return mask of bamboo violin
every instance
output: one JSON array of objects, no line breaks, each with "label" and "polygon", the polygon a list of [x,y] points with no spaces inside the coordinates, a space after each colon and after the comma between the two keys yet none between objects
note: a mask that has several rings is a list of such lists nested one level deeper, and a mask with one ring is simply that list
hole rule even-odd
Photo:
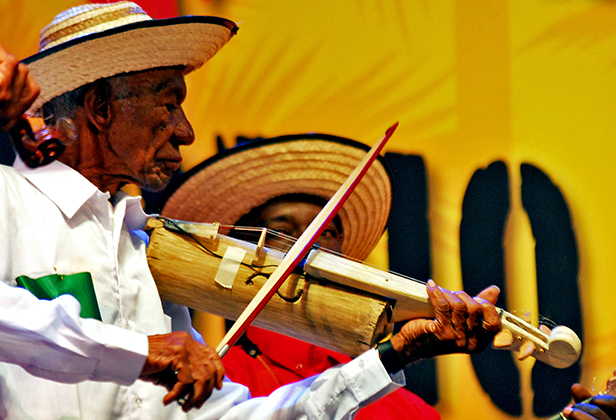
[{"label": "bamboo violin", "polygon": [[[425,283],[391,272],[385,271],[314,246],[307,254],[302,263],[286,281],[255,321],[254,325],[353,356],[360,354],[391,333],[395,322],[419,318],[434,318],[434,312],[427,295]],[[147,253],[149,265],[163,299],[230,319],[236,319],[283,258],[291,238],[261,228],[240,228],[215,224],[190,223],[163,218],[149,219],[146,228],[151,236]],[[566,326],[557,326],[548,334],[506,311],[499,308],[503,329],[509,330],[518,342],[529,340],[535,345],[533,357],[556,368],[566,368],[577,361],[581,352],[581,342],[575,333]],[[232,232],[247,232],[257,237],[252,241],[231,237]],[[277,237],[280,242],[273,244],[269,237]]]}]

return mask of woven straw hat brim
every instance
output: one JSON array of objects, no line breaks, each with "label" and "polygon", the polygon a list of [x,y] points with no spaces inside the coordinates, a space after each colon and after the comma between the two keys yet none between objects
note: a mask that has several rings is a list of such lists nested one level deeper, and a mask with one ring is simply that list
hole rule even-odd
[{"label": "woven straw hat brim", "polygon": [[236,24],[224,18],[204,16],[185,16],[177,18],[150,20],[128,24],[70,40],[29,57],[23,61],[27,64],[33,77],[41,87],[41,93],[30,110],[34,111],[38,109],[46,102],[64,93],[100,79],[123,73],[146,70],[160,67],[187,66],[187,73],[199,68],[221,49],[238,30]]},{"label": "woven straw hat brim", "polygon": [[[283,195],[297,193],[311,194],[329,200],[361,161],[369,149],[367,145],[340,137],[318,134],[279,137],[256,142],[226,150],[201,163],[181,177],[169,190],[161,215],[171,218],[195,222],[234,225],[242,215],[274,198]],[[380,155],[339,212],[344,232],[342,251],[345,255],[362,260],[373,250],[385,230],[391,207],[392,196],[391,177],[384,158]]]}]

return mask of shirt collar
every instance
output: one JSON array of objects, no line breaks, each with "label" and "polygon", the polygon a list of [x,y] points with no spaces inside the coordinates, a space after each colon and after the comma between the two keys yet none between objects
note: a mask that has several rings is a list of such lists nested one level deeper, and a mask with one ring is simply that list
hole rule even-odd
[{"label": "shirt collar", "polygon": [[[58,161],[54,161],[47,165],[33,169],[27,166],[18,156],[13,166],[18,171],[57,206],[67,218],[72,218],[77,212],[93,195],[97,194],[109,200],[110,196],[109,192],[101,192],[98,188],[79,173],[70,167]],[[144,212],[141,205],[141,197],[133,197],[121,190],[111,199],[114,207],[122,200],[126,200],[126,212],[124,218],[128,228],[132,230],[143,228],[148,217]]]},{"label": "shirt collar", "polygon": [[28,167],[18,156],[13,166],[18,171],[31,183],[53,202],[63,213],[67,218],[72,218],[85,202],[96,193],[105,194],[109,197],[109,194],[100,192],[97,187],[76,171],[63,163],[56,161],[41,167],[33,168]]}]

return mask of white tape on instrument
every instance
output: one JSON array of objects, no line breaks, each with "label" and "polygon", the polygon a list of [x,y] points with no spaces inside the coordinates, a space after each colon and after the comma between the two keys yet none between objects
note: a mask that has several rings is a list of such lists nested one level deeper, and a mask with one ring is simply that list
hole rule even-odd
[{"label": "white tape on instrument", "polygon": [[215,278],[216,283],[220,284],[223,288],[231,289],[232,287],[238,271],[247,250],[237,247],[230,247],[227,248],[220,265]]}]

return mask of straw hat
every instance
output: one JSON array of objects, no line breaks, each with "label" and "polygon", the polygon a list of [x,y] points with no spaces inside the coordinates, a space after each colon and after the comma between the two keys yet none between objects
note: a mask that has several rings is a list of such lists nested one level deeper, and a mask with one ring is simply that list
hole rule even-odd
[{"label": "straw hat", "polygon": [[239,29],[233,22],[219,17],[189,16],[167,19],[153,20],[136,3],[123,1],[118,3],[88,4],[69,9],[57,15],[51,23],[40,32],[39,52],[23,61],[29,66],[30,72],[41,88],[41,93],[31,108],[34,112],[50,99],[102,78],[109,77],[122,73],[171,66],[186,66],[186,73],[199,68],[217,52]]},{"label": "straw hat", "polygon": [[[312,194],[329,200],[352,172],[369,150],[368,146],[349,139],[323,134],[303,134],[284,136],[256,141],[226,150],[201,163],[185,174],[169,189],[161,214],[166,217],[189,221],[207,223],[235,224],[244,214],[278,196],[296,193]],[[385,159],[380,155],[339,212],[344,233],[342,252],[346,255],[363,260],[377,244],[384,231],[390,212],[392,196],[391,178]]]}]

